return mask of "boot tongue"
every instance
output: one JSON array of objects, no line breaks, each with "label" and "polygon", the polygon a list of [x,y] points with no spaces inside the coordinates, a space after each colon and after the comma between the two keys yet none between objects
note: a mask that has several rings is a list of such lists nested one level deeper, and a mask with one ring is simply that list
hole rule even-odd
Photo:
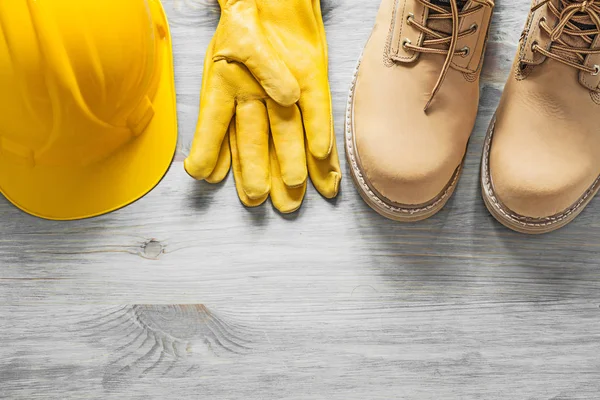
[{"label": "boot tongue", "polygon": [[[450,0],[431,0],[431,3],[442,7],[447,8],[447,9],[449,13],[451,8],[450,1]],[[461,9],[463,8],[467,1],[468,0],[457,0],[458,8]]]},{"label": "boot tongue", "polygon": [[[577,13],[570,21],[573,25],[582,30],[594,30],[600,28],[595,25],[589,15],[585,13]],[[563,34],[561,38],[569,45],[576,48],[589,49],[590,45],[583,38],[566,34]],[[572,53],[555,50],[555,53],[577,62],[580,60]],[[567,4],[574,3],[579,3],[579,1],[572,0],[566,2]],[[562,10],[563,7],[561,2],[559,2],[559,10]],[[590,39],[594,40],[594,35],[590,35]]]},{"label": "boot tongue", "polygon": [[596,29],[596,28],[591,19],[589,16],[582,14],[583,15],[576,14],[575,18],[572,21],[574,25],[583,30],[592,30]]},{"label": "boot tongue", "polygon": [[[449,35],[452,33],[452,21],[449,19],[429,19],[427,23],[428,27],[436,31],[445,33]],[[430,3],[438,6],[442,7],[447,10],[447,13],[451,13],[451,7],[450,0],[430,0]],[[456,0],[459,12],[463,10],[468,0]],[[435,14],[436,12],[430,9],[430,14]],[[437,47],[442,48],[445,46],[434,46]]]}]

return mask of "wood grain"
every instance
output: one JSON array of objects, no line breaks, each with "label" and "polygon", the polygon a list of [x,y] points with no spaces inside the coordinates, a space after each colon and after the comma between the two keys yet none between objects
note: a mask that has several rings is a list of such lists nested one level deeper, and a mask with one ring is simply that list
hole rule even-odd
[{"label": "wood grain", "polygon": [[[501,94],[529,6],[528,1],[498,0],[483,76],[480,112],[467,154],[466,169],[455,196],[440,215],[418,224],[402,225],[379,217],[362,202],[352,185],[344,159],[341,166],[346,173],[339,199],[327,202],[310,187],[302,210],[284,218],[267,205],[251,211],[240,206],[231,177],[217,187],[193,181],[183,172],[182,161],[188,151],[196,124],[204,51],[219,19],[218,6],[209,0],[164,0],[174,37],[180,134],[177,157],[165,180],[150,195],[123,210],[96,219],[65,223],[44,221],[25,215],[0,198],[0,398],[15,399],[149,398],[270,399],[600,399],[600,211],[594,202],[571,226],[544,237],[527,237],[505,230],[490,217],[479,194],[478,167],[485,130]],[[353,68],[372,27],[379,1],[322,0],[330,49],[330,71],[338,140],[341,145],[343,113]]]}]

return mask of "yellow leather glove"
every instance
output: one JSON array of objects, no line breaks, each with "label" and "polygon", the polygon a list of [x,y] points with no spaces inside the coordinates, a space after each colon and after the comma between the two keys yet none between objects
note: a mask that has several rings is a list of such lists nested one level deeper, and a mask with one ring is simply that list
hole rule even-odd
[{"label": "yellow leather glove", "polygon": [[282,212],[293,212],[300,206],[306,189],[307,170],[318,191],[327,198],[335,197],[338,192],[341,175],[333,128],[329,87],[327,79],[327,55],[325,34],[318,0],[292,0],[284,2],[276,0],[221,0],[222,14],[219,26],[206,54],[199,122],[189,157],[185,161],[186,171],[195,178],[215,183],[225,178],[233,161],[234,175],[239,196],[246,206],[255,206],[263,203],[270,193],[275,207]]}]

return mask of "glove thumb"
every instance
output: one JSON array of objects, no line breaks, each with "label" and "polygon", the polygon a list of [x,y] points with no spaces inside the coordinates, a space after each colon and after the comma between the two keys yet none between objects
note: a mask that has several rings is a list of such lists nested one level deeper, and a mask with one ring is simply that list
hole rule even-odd
[{"label": "glove thumb", "polygon": [[283,60],[277,53],[266,36],[259,18],[255,0],[240,0],[228,2],[223,8],[221,19],[217,31],[213,61],[225,60],[229,62],[237,62],[245,65],[269,96],[276,102],[284,106],[290,106],[298,102],[300,95],[300,88],[298,82]]}]

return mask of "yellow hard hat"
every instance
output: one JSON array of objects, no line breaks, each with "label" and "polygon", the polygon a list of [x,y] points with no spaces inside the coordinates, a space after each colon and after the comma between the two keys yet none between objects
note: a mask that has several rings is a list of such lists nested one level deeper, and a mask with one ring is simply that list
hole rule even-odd
[{"label": "yellow hard hat", "polygon": [[92,1],[70,0],[0,0],[0,192],[12,203],[27,213],[52,220],[72,220],[100,215],[128,205],[143,196],[158,184],[170,166],[176,148],[177,136],[176,105],[171,40],[166,16],[159,0],[108,0]]}]

